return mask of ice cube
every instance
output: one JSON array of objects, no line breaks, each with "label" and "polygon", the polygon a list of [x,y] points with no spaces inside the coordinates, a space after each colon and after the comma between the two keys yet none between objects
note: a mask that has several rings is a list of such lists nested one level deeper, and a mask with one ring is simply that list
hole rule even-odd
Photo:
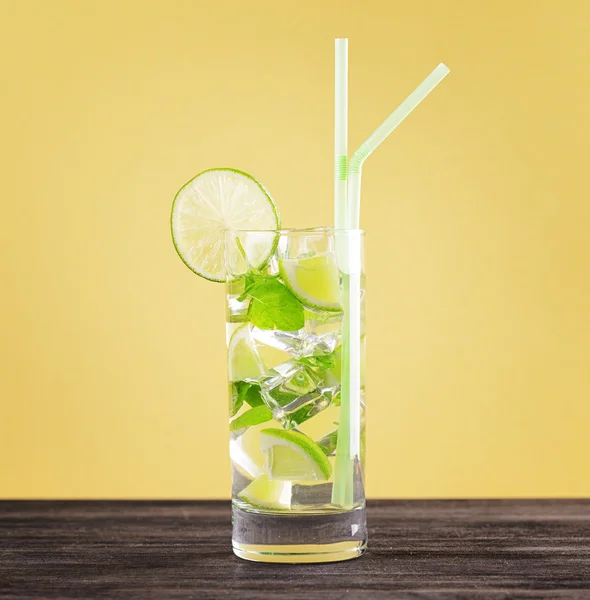
[{"label": "ice cube", "polygon": [[263,377],[260,383],[263,400],[273,413],[273,418],[282,424],[285,429],[292,429],[322,411],[329,406],[333,398],[333,389],[325,387],[323,376],[311,367],[293,361],[289,361],[275,367],[268,375]]},{"label": "ice cube", "polygon": [[291,356],[297,358],[303,355],[307,344],[305,329],[289,332],[278,330],[271,330],[261,329],[257,327],[252,327],[252,337],[259,343],[282,351],[287,353]]},{"label": "ice cube", "polygon": [[330,505],[331,501],[332,487],[332,483],[321,483],[317,484],[294,484],[292,490],[292,507],[311,507],[316,508],[320,505]]},{"label": "ice cube", "polygon": [[266,371],[269,371],[275,367],[290,360],[293,356],[288,351],[288,345],[284,338],[285,332],[270,330],[263,330],[256,327],[252,327],[251,334]]},{"label": "ice cube", "polygon": [[328,354],[334,351],[340,341],[341,321],[342,315],[326,317],[326,313],[320,313],[320,311],[314,311],[312,317],[306,320],[305,328],[295,331],[268,330],[252,327],[252,337],[259,343],[285,352],[294,358],[300,358],[306,356]]},{"label": "ice cube", "polygon": [[330,331],[310,335],[308,338],[312,345],[308,353],[317,355],[326,354],[331,354],[340,343],[340,330]]},{"label": "ice cube", "polygon": [[342,325],[343,314],[339,312],[331,312],[318,310],[306,309],[306,327],[308,331],[308,352],[316,354],[325,354],[333,352],[340,342]]}]

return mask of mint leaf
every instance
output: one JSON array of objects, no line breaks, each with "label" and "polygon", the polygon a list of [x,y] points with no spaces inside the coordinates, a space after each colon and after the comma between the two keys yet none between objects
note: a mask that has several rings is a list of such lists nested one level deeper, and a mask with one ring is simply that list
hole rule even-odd
[{"label": "mint leaf", "polygon": [[261,395],[261,391],[260,386],[256,384],[252,384],[248,390],[244,398],[245,402],[249,404],[253,408],[264,404],[264,402]]},{"label": "mint leaf", "polygon": [[249,388],[252,384],[246,381],[238,381],[233,384],[239,400],[243,403],[246,394]]},{"label": "mint leaf", "polygon": [[329,456],[334,454],[337,446],[338,430],[336,430],[317,441],[317,443],[325,454]]},{"label": "mint leaf", "polygon": [[232,421],[230,423],[230,432],[247,427],[257,425],[263,423],[272,419],[272,414],[269,408],[265,405],[261,405],[250,409]]},{"label": "mint leaf", "polygon": [[245,277],[246,289],[240,298],[251,297],[248,313],[249,319],[253,324],[261,329],[291,331],[300,330],[305,323],[303,306],[277,277],[251,274]]},{"label": "mint leaf", "polygon": [[299,358],[298,361],[299,363],[320,371],[324,371],[332,368],[336,365],[336,361],[334,356],[332,352],[331,354],[321,355],[316,355]]},{"label": "mint leaf", "polygon": [[278,281],[279,275],[269,275],[253,272],[249,272],[238,280],[241,281],[244,288],[244,291],[238,299],[241,303],[250,295],[251,290],[255,294],[258,289],[264,288],[268,281]]},{"label": "mint leaf", "polygon": [[264,403],[261,396],[260,386],[258,384],[245,381],[238,381],[233,384],[235,392],[237,396],[237,401],[242,405],[244,401],[252,407],[260,406]]},{"label": "mint leaf", "polygon": [[278,276],[273,276],[252,272],[243,276],[244,290],[238,299],[242,303],[248,296],[251,300],[248,310],[248,317],[253,324],[261,329],[292,331],[299,330],[304,326],[305,320],[303,306],[284,284],[279,280]]}]

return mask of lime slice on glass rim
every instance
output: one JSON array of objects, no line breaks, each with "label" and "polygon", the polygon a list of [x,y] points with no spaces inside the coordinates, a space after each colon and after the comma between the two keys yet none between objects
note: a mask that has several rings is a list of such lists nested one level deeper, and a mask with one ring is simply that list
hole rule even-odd
[{"label": "lime slice on glass rim", "polygon": [[[217,168],[202,172],[188,182],[178,192],[172,205],[171,227],[174,246],[182,261],[196,274],[210,281],[223,282],[228,281],[228,270],[227,266],[243,260],[243,250],[235,243],[226,251],[226,230],[279,230],[280,220],[276,206],[265,188],[253,177],[241,171],[227,168]],[[255,246],[247,251],[250,267],[259,268],[265,265],[276,246],[276,236],[260,236]]]},{"label": "lime slice on glass rim", "polygon": [[238,498],[256,507],[272,509],[289,509],[291,504],[291,499],[292,483],[285,481],[270,480],[266,474],[257,478],[238,494]]},{"label": "lime slice on glass rim", "polygon": [[327,252],[304,258],[283,259],[279,261],[279,272],[285,284],[298,300],[308,307],[328,311],[341,311],[339,280],[340,276],[335,253]]},{"label": "lime slice on glass rim", "polygon": [[260,448],[265,457],[265,469],[268,473],[271,480],[286,481],[326,481],[330,478],[332,471],[331,463],[319,445],[303,433],[270,428],[260,431]]}]

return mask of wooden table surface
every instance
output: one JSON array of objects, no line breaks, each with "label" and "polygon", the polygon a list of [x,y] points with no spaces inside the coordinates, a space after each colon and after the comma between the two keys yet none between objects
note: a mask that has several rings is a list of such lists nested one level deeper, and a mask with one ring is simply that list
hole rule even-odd
[{"label": "wooden table surface", "polygon": [[269,565],[246,562],[233,556],[230,546],[230,507],[228,502],[200,501],[107,502],[101,501],[0,501],[0,598],[37,598],[204,599],[213,598],[304,600],[411,598],[459,599],[464,598],[590,598],[590,500],[481,501],[369,501],[369,550],[362,558],[347,562],[318,565]]}]

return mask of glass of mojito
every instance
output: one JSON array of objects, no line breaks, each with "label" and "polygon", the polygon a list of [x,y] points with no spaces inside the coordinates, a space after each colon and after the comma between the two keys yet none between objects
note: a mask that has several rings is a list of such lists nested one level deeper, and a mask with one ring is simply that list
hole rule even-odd
[{"label": "glass of mojito", "polygon": [[[267,191],[251,177],[236,170],[218,169],[201,174],[184,186],[175,199],[172,216],[173,240],[182,260],[196,273],[213,281],[225,282],[227,315],[226,334],[228,357],[229,419],[233,520],[232,548],[238,557],[262,562],[326,562],[354,558],[363,553],[367,542],[364,484],[365,414],[365,359],[363,231],[324,229],[280,230],[278,212]],[[354,246],[359,261],[352,275],[348,249]]]},{"label": "glass of mojito", "polygon": [[[342,384],[344,363],[342,349],[342,336],[345,319],[341,298],[341,274],[336,250],[337,240],[353,235],[362,236],[362,232],[335,232],[329,229],[274,231],[228,231],[226,245],[230,277],[227,286],[227,330],[230,413],[229,421],[233,495],[233,549],[239,556],[255,560],[329,561],[355,557],[363,551],[366,540],[363,483],[364,441],[364,361],[361,356],[359,404],[356,414],[349,413],[345,461],[350,470],[339,468],[345,479],[335,484],[351,488],[350,499],[340,502],[333,487],[339,475],[337,456],[343,409]],[[360,348],[364,348],[364,291],[361,287]]]},{"label": "glass of mojito", "polygon": [[324,562],[351,559],[362,554],[366,546],[364,475],[365,419],[365,292],[363,232],[357,229],[360,217],[361,170],[365,160],[450,72],[441,62],[348,159],[347,145],[348,75],[348,40],[336,39],[335,48],[334,228],[291,230],[281,228],[278,210],[266,189],[250,175],[235,169],[210,169],[194,177],[178,191],[173,204],[171,226],[174,245],[183,262],[202,278],[226,284],[230,451],[232,470],[233,550],[241,558],[265,562]]}]

